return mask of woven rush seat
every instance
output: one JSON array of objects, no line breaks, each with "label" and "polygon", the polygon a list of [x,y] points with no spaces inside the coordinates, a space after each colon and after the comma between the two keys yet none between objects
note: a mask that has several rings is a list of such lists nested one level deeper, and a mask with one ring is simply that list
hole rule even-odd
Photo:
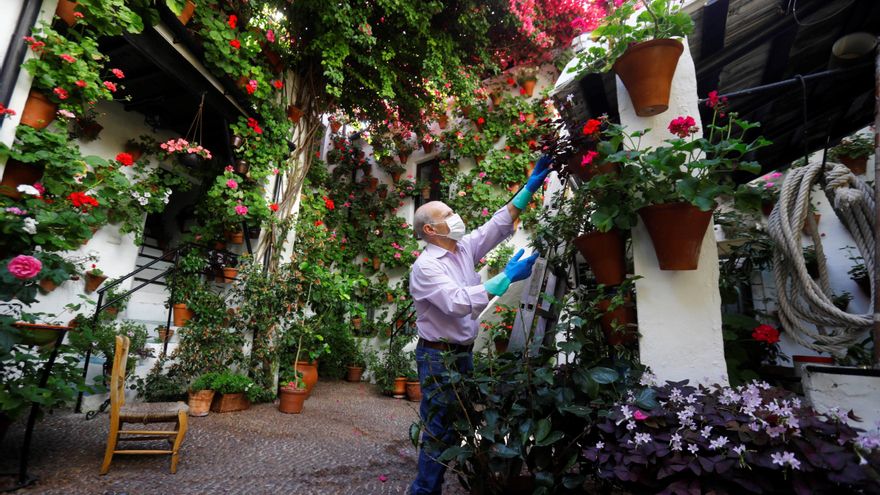
[{"label": "woven rush seat", "polygon": [[142,423],[165,422],[174,421],[178,416],[180,412],[188,413],[188,406],[182,402],[157,402],[155,403],[145,403],[125,404],[120,409],[120,420],[125,422],[134,423]]}]

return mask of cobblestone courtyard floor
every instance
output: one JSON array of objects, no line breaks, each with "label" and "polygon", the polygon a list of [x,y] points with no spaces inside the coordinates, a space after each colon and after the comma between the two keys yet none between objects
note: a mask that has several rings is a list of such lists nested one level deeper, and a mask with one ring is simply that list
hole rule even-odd
[{"label": "cobblestone courtyard floor", "polygon": [[[191,418],[176,474],[169,474],[170,456],[119,455],[115,457],[109,474],[102,476],[98,473],[106,444],[109,420],[106,412],[90,421],[68,411],[56,412],[36,425],[29,472],[39,477],[37,484],[16,493],[121,495],[162,494],[404,494],[416,472],[416,452],[408,438],[409,426],[417,416],[417,403],[380,396],[372,385],[321,380],[316,386],[301,415],[281,414],[273,404],[260,404],[242,412],[209,415],[203,418]],[[0,447],[0,472],[14,471],[24,423],[14,424]],[[447,476],[445,494],[465,494],[453,476]],[[9,485],[11,478],[0,478],[0,487]]]}]

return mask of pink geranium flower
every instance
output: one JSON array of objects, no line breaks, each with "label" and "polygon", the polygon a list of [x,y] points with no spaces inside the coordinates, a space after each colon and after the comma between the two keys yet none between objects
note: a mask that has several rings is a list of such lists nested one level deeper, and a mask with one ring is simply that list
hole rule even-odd
[{"label": "pink geranium flower", "polygon": [[238,187],[238,182],[233,179],[229,179],[226,183],[227,186],[232,189],[237,189]]},{"label": "pink geranium flower", "polygon": [[248,212],[248,207],[244,205],[240,204],[237,204],[234,209],[236,214],[241,215],[246,215]]}]

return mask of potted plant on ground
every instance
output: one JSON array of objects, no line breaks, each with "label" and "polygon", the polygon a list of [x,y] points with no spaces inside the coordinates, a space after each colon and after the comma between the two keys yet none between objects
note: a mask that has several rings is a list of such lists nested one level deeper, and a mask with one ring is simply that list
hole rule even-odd
[{"label": "potted plant on ground", "polygon": [[219,372],[213,379],[212,383],[214,391],[218,395],[214,397],[210,410],[213,412],[222,413],[249,409],[251,400],[256,400],[260,394],[260,390],[248,376],[231,372],[232,371]]},{"label": "potted plant on ground", "polygon": [[715,104],[708,137],[696,137],[698,130],[692,117],[676,117],[667,128],[678,137],[666,140],[667,144],[644,152],[640,155],[636,191],[644,205],[638,211],[650,234],[661,270],[696,270],[698,263],[701,245],[719,195],[733,196],[737,188],[728,175],[735,170],[757,173],[761,170],[759,163],[744,159],[752,152],[769,144],[763,137],[745,141],[746,133],[759,126],[739,119],[735,113],[729,114],[727,124],[719,125],[719,105]]},{"label": "potted plant on ground", "polygon": [[188,394],[189,416],[200,417],[208,415],[215,394],[214,383],[219,374],[210,372],[202,375],[192,382],[188,390]]},{"label": "potted plant on ground", "polygon": [[304,403],[308,395],[308,391],[305,382],[303,381],[301,373],[297,373],[293,380],[282,381],[279,394],[279,404],[278,408],[280,412],[290,414],[297,414],[301,413],[304,407]]},{"label": "potted plant on ground", "polygon": [[[625,86],[638,116],[653,116],[667,110],[672,80],[683,46],[679,38],[683,38],[693,31],[693,22],[688,14],[680,10],[682,4],[675,0],[651,0],[645,1],[628,0],[608,6],[609,12],[600,26],[591,33],[597,45],[579,55],[578,71],[605,72],[613,68]],[[637,10],[642,7],[642,11],[636,15]]]},{"label": "potted plant on ground", "polygon": [[831,149],[829,155],[832,160],[838,160],[850,169],[855,175],[864,175],[866,171],[867,158],[874,154],[875,150],[873,137],[862,134],[856,134],[850,137],[842,139],[840,143]]},{"label": "potted plant on ground", "polygon": [[[418,372],[414,369],[411,368],[406,371],[405,376],[406,380],[405,384],[406,396],[407,400],[414,402],[421,402],[422,397]],[[414,357],[412,357],[413,361],[414,363]]]},{"label": "potted plant on ground", "polygon": [[366,351],[362,347],[366,345],[365,339],[355,339],[356,343],[354,352],[351,358],[351,363],[348,365],[347,370],[346,380],[350,382],[360,382],[366,367],[367,361]]}]

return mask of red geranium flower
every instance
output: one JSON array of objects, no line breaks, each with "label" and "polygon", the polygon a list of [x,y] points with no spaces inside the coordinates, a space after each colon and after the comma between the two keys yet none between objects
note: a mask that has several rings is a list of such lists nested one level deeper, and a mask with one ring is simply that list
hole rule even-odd
[{"label": "red geranium flower", "polygon": [[117,154],[115,158],[117,162],[121,163],[124,166],[129,166],[133,165],[134,161],[132,155],[128,153],[123,152],[118,154]]},{"label": "red geranium flower", "polygon": [[599,130],[601,126],[601,121],[594,119],[589,119],[583,128],[583,135],[590,135],[594,134]]},{"label": "red geranium flower", "polygon": [[328,198],[327,196],[323,196],[322,199],[324,200],[325,206],[328,210],[333,210],[335,209],[335,205],[332,199]]},{"label": "red geranium flower", "polygon": [[116,84],[110,81],[104,81],[103,84],[110,92],[116,92],[117,88]]},{"label": "red geranium flower", "polygon": [[68,98],[69,97],[69,93],[65,90],[63,88],[57,87],[53,89],[53,93],[57,95],[59,99],[64,100]]},{"label": "red geranium flower", "polygon": [[320,220],[316,220],[314,223],[315,226],[319,226],[323,225],[323,222]]},{"label": "red geranium flower", "polygon": [[755,340],[765,342],[768,344],[774,344],[779,342],[779,331],[770,325],[763,324],[756,327],[753,331],[752,336]]},{"label": "red geranium flower", "polygon": [[479,117],[477,120],[477,124],[482,125],[485,123],[485,119],[483,117]]},{"label": "red geranium flower", "polygon": [[694,133],[698,130],[694,118],[690,116],[685,117],[681,116],[672,120],[667,129],[672,133],[682,138],[684,138]]},{"label": "red geranium flower", "polygon": [[282,89],[283,86],[283,82],[279,80],[274,80],[272,83],[272,84],[275,88],[279,90]]},{"label": "red geranium flower", "polygon": [[75,85],[81,88],[85,87],[88,84],[83,80],[77,80],[75,83]]},{"label": "red geranium flower", "polygon": [[230,46],[231,46],[236,49],[239,49],[241,45],[240,41],[238,39],[234,39],[229,42]]},{"label": "red geranium flower", "polygon": [[94,198],[82,192],[73,192],[68,195],[68,199],[73,205],[75,207],[79,208],[84,211],[90,208],[99,206],[98,201]]},{"label": "red geranium flower", "polygon": [[237,20],[238,20],[237,16],[233,14],[228,17],[228,24],[231,29],[236,29],[237,25]]},{"label": "red geranium flower", "polygon": [[279,205],[276,203],[271,203],[269,206],[270,210],[274,211],[272,212],[277,212],[279,208]]}]

